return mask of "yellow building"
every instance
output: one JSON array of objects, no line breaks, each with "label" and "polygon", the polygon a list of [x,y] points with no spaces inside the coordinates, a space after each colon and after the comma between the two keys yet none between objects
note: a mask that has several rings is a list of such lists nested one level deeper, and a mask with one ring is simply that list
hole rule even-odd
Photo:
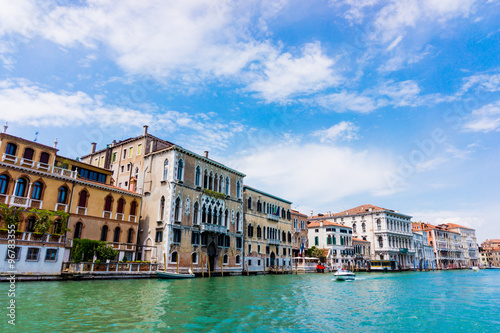
[{"label": "yellow building", "polygon": [[243,190],[244,206],[245,250],[245,270],[256,272],[260,272],[285,267],[288,269],[291,267],[292,247],[292,232],[291,209],[291,202],[248,186],[244,186]]},{"label": "yellow building", "polygon": [[[119,252],[119,260],[125,256],[130,259],[134,258],[141,195],[110,185],[111,171],[57,155],[56,141],[52,147],[7,134],[4,127],[4,133],[0,133],[0,203],[15,207],[20,207],[24,210],[18,229],[16,246],[19,247],[18,261],[25,273],[41,271],[54,260],[43,260],[43,255],[47,258],[55,258],[60,270],[62,260],[68,261],[73,237],[109,241]],[[33,213],[27,211],[32,208],[54,211],[63,211],[70,214],[68,220],[55,223],[50,235],[40,237],[35,233]],[[6,239],[0,235],[0,246],[5,251]],[[59,236],[63,226],[71,230]],[[49,270],[52,274],[58,270],[53,268]],[[65,248],[64,254],[61,248]]]}]

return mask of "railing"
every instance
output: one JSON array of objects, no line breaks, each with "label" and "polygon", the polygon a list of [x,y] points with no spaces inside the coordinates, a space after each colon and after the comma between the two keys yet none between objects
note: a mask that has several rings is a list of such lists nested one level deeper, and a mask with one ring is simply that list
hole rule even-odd
[{"label": "railing", "polygon": [[104,218],[111,219],[112,215],[112,212],[110,211],[103,211],[103,213],[102,217]]},{"label": "railing", "polygon": [[76,179],[77,173],[76,171],[68,170],[69,169],[64,169],[57,167],[53,167],[53,173],[56,174]]},{"label": "railing", "polygon": [[14,164],[17,163],[18,159],[16,156],[12,155],[11,155],[4,153],[2,156],[2,161],[14,163]]},{"label": "railing", "polygon": [[267,219],[275,221],[279,221],[279,219],[280,219],[278,215],[271,214],[267,214]]},{"label": "railing", "polygon": [[27,166],[33,168],[35,163],[34,161],[29,159],[21,158],[20,161],[19,165],[22,166]]},{"label": "railing", "polygon": [[66,204],[60,203],[56,203],[55,208],[56,211],[62,211],[67,212],[67,209],[68,205]]},{"label": "railing", "polygon": [[79,215],[87,215],[87,208],[85,207],[77,206],[76,213]]},{"label": "railing", "polygon": [[[42,234],[31,232],[23,232],[15,231],[15,239],[19,240],[31,242],[57,243],[63,244],[65,240],[64,239],[65,235],[51,234]],[[8,239],[8,231],[2,230],[0,233],[0,239]]]},{"label": "railing", "polygon": [[72,273],[87,274],[104,274],[108,275],[117,274],[142,274],[146,275],[155,274],[158,269],[158,264],[146,263],[121,263],[117,262],[103,263],[78,263],[64,262],[62,269],[63,273],[67,273],[72,274]]},{"label": "railing", "polygon": [[278,245],[280,244],[280,240],[278,239],[269,239],[267,240],[268,244],[274,245]]},{"label": "railing", "polygon": [[136,222],[136,216],[134,215],[129,215],[129,222]]},{"label": "railing", "polygon": [[48,164],[40,162],[38,162],[37,165],[37,169],[42,170],[48,172],[50,172],[51,166]]},{"label": "railing", "polygon": [[5,204],[7,204],[9,199],[9,196],[4,194],[0,194],[0,203]]},{"label": "railing", "polygon": [[222,225],[211,224],[205,223],[200,223],[202,224],[198,225],[201,231],[209,231],[221,233],[226,233],[227,231],[227,230],[226,226]]},{"label": "railing", "polygon": [[124,214],[122,213],[116,213],[115,218],[117,220],[123,220],[124,216]]},{"label": "railing", "polygon": [[41,209],[42,207],[43,201],[34,199],[31,199],[30,202],[29,206],[30,208],[34,208]]},{"label": "railing", "polygon": [[29,199],[25,197],[11,196],[10,201],[10,205],[15,206],[23,207],[27,208],[29,204]]}]

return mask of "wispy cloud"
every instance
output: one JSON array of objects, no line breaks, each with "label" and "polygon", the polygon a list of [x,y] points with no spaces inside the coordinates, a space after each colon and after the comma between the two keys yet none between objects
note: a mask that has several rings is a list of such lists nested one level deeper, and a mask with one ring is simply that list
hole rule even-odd
[{"label": "wispy cloud", "polygon": [[500,101],[496,101],[496,102],[485,105],[473,111],[463,126],[463,130],[470,132],[482,132],[487,133],[493,131],[500,131]]},{"label": "wispy cloud", "polygon": [[321,143],[329,142],[346,141],[350,141],[358,138],[358,134],[359,128],[351,122],[347,121],[343,121],[326,129],[322,130],[313,131],[312,135],[319,138]]}]

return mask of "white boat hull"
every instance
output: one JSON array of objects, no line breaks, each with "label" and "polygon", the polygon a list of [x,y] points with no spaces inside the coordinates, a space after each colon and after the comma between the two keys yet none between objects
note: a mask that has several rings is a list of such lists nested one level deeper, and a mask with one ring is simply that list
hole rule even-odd
[{"label": "white boat hull", "polygon": [[347,271],[348,272],[338,272],[334,274],[336,280],[341,281],[355,280],[355,274]]},{"label": "white boat hull", "polygon": [[196,276],[193,274],[184,274],[169,272],[163,272],[159,271],[158,270],[157,275],[159,278],[168,279],[180,279],[193,278]]}]

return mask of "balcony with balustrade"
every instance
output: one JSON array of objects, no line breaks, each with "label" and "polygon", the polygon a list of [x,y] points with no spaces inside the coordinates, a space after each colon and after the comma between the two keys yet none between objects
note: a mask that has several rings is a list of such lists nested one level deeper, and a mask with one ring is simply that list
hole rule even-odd
[{"label": "balcony with balustrade", "polygon": [[279,222],[280,217],[278,215],[270,214],[268,212],[267,217],[267,219],[274,221]]},{"label": "balcony with balustrade", "polygon": [[280,245],[280,240],[278,239],[267,239],[267,243],[271,245]]},{"label": "balcony with balustrade", "polygon": [[200,229],[201,232],[206,231],[211,232],[227,234],[227,227],[223,225],[212,224],[206,223],[202,223],[197,225]]}]

